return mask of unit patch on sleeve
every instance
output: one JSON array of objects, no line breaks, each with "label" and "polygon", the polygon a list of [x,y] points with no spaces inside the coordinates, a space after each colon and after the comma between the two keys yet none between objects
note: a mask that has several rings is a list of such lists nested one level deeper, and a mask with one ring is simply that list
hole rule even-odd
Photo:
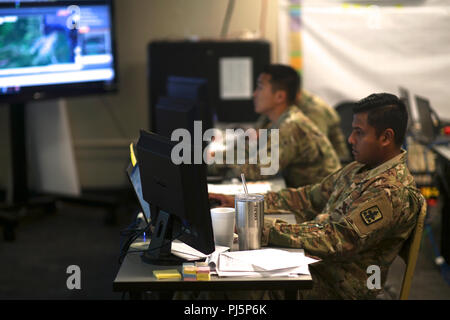
[{"label": "unit patch on sleeve", "polygon": [[391,202],[384,193],[380,193],[377,197],[371,197],[369,201],[365,201],[361,204],[356,203],[347,214],[345,218],[348,223],[362,239],[370,234],[389,226],[393,223],[393,207]]},{"label": "unit patch on sleeve", "polygon": [[378,221],[382,219],[384,217],[383,216],[378,206],[374,206],[360,212],[361,217],[365,224],[368,225],[369,225]]}]

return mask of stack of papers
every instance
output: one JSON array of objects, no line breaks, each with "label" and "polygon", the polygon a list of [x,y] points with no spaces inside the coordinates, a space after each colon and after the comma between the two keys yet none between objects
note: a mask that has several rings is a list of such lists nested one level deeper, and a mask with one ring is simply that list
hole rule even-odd
[{"label": "stack of papers", "polygon": [[208,255],[202,253],[179,240],[172,241],[172,254],[176,255],[189,261],[205,259],[211,270],[211,274],[216,274],[220,277],[297,277],[300,275],[310,275],[309,269],[308,265],[320,261],[306,256],[303,249],[279,249],[267,248],[258,250],[238,251],[228,252],[229,248],[222,246],[216,246],[216,250],[212,254]]},{"label": "stack of papers", "polygon": [[315,262],[320,261],[305,256],[303,249],[292,251],[293,250],[273,249],[267,248],[267,249],[216,253],[210,255],[206,261],[219,277],[232,277],[236,276],[243,277],[296,277],[300,275],[310,275],[308,265]]},{"label": "stack of papers", "polygon": [[[172,242],[171,253],[188,261],[195,261],[199,260],[206,259],[209,255],[203,253],[195,249],[181,241],[177,240],[173,240]],[[215,252],[213,253],[219,253],[227,251],[231,248],[228,247],[215,245]]]}]

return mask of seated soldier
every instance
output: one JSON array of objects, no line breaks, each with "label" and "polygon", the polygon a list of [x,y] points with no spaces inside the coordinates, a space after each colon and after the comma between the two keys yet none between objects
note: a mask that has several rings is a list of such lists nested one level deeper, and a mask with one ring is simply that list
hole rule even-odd
[{"label": "seated soldier", "polygon": [[[310,270],[314,283],[313,290],[299,292],[299,298],[308,299],[374,299],[381,291],[377,288],[369,288],[367,284],[368,275],[367,271],[370,266],[377,266],[381,272],[381,288],[385,282],[389,268],[416,225],[418,213],[424,201],[406,165],[406,151],[401,148],[405,135],[407,120],[407,112],[403,102],[393,95],[385,93],[371,95],[359,101],[354,107],[353,128],[349,141],[356,161],[323,179],[320,183],[294,189],[285,189],[279,192],[270,192],[265,195],[265,211],[266,215],[262,241],[263,245],[273,245],[289,247],[303,248],[308,255],[320,258],[320,262],[310,265]],[[269,213],[287,211],[295,213],[297,224],[291,225],[276,219],[270,219]],[[223,206],[234,206],[234,200],[232,196],[210,194],[210,197],[221,201]],[[270,292],[271,298],[280,293]]]},{"label": "seated soldier", "polygon": [[[266,153],[269,159],[274,147],[278,152],[277,166],[288,187],[297,187],[318,182],[323,178],[340,168],[340,161],[329,140],[294,104],[299,86],[300,78],[297,72],[292,67],[281,65],[268,65],[259,76],[254,94],[254,101],[255,111],[264,116],[258,121],[257,129],[279,129],[279,141],[272,141],[269,133],[268,137]],[[235,176],[239,176],[243,172],[248,180],[264,180],[272,177],[261,173],[261,168],[266,168],[273,164],[264,165],[260,163],[252,164],[247,161],[245,164],[227,164],[226,167],[236,170]],[[220,165],[209,166],[217,169]]]}]

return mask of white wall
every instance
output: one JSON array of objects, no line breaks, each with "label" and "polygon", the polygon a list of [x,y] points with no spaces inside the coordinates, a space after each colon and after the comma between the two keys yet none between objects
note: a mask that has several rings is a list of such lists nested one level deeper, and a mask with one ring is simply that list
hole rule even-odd
[{"label": "white wall", "polygon": [[[304,68],[304,86],[319,95],[332,105],[344,100],[358,100],[374,92],[391,92],[398,95],[400,85],[410,90],[411,98],[415,95],[426,97],[442,119],[450,119],[449,94],[448,86],[450,82],[450,0],[348,1],[326,0],[303,0],[302,25]],[[417,114],[413,108],[413,116],[417,119]]]}]

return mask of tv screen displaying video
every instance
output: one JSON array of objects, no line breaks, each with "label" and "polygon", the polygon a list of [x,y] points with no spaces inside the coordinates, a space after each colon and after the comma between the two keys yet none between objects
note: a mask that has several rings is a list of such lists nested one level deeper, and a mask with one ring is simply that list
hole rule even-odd
[{"label": "tv screen displaying video", "polygon": [[80,94],[84,91],[106,91],[114,89],[116,80],[114,41],[112,27],[112,1],[30,1],[0,2],[0,101],[4,97],[21,96],[30,99],[44,98],[48,95]]}]

